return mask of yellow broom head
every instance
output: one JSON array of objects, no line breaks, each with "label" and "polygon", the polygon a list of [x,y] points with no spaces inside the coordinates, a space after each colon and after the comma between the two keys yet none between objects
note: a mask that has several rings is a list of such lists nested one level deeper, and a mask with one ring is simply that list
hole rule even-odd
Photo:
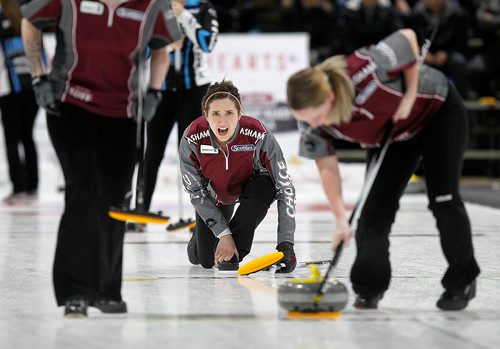
[{"label": "yellow broom head", "polygon": [[273,252],[268,254],[267,254],[251,261],[242,266],[238,270],[238,275],[246,275],[257,272],[264,269],[269,267],[278,262],[284,257],[284,252]]},{"label": "yellow broom head", "polygon": [[113,208],[108,211],[108,215],[112,218],[116,220],[127,222],[127,221],[132,222],[144,224],[165,224],[169,222],[169,217],[163,216],[160,214],[156,214],[131,210],[113,209]]}]

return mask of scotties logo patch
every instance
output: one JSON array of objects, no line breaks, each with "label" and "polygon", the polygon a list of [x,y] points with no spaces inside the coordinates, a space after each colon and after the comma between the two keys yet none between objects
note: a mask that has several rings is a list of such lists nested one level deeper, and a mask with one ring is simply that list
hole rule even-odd
[{"label": "scotties logo patch", "polygon": [[255,150],[255,146],[251,144],[246,144],[248,145],[235,145],[231,146],[231,150],[234,152],[248,152],[253,151]]}]

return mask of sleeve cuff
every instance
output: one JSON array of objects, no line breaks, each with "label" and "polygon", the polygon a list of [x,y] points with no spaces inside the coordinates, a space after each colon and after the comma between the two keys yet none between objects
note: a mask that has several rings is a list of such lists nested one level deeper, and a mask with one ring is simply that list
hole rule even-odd
[{"label": "sleeve cuff", "polygon": [[218,239],[222,238],[224,236],[228,235],[232,235],[232,234],[229,228],[227,228],[218,235],[217,236]]}]

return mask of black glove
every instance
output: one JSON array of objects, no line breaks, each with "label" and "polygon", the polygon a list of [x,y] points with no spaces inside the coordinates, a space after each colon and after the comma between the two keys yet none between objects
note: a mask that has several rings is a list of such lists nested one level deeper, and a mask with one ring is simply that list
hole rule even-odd
[{"label": "black glove", "polygon": [[293,271],[297,265],[297,261],[295,253],[293,248],[293,244],[289,242],[282,242],[277,245],[276,249],[284,253],[283,259],[277,264],[282,266],[276,270],[276,273],[289,273]]},{"label": "black glove", "polygon": [[37,104],[42,108],[46,110],[46,112],[50,114],[59,116],[61,115],[52,89],[52,86],[47,77],[47,75],[43,75],[32,78],[32,85],[36,100]]},{"label": "black glove", "polygon": [[[162,91],[151,88],[149,88],[143,100],[142,111],[142,118],[148,122],[152,120],[156,112],[157,108],[160,103],[162,99]],[[134,104],[133,109],[136,116],[138,116],[138,98],[134,99]]]}]

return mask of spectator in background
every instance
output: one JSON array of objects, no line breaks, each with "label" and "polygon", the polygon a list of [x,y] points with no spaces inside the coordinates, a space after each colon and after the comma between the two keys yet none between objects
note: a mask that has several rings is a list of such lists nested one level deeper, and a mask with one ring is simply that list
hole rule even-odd
[{"label": "spectator in background", "polygon": [[293,5],[284,6],[282,13],[283,29],[287,32],[307,32],[310,36],[311,64],[315,64],[334,54],[341,54],[345,53],[346,49],[344,45],[347,41],[345,27],[339,18],[335,13],[335,10],[331,2],[324,0],[296,0]]},{"label": "spectator in background", "polygon": [[241,23],[240,32],[278,32],[282,30],[282,25],[280,13],[281,7],[281,0],[247,0],[241,7],[241,16],[240,25]]},{"label": "spectator in background", "polygon": [[217,13],[220,26],[219,30],[224,33],[229,32],[237,32],[241,31],[241,23],[240,15],[241,7],[243,6],[244,0],[211,0],[212,3]]},{"label": "spectator in background", "polygon": [[403,23],[404,27],[408,27],[410,23],[412,11],[412,9],[417,2],[419,1],[417,0],[391,0],[392,6],[400,18]]},{"label": "spectator in background", "polygon": [[475,55],[468,64],[467,75],[473,89],[478,95],[478,97],[491,96],[496,96],[496,90],[500,89],[500,85],[494,83],[500,81],[500,0],[482,0],[476,13],[477,27],[477,34],[483,39],[482,52]]},{"label": "spectator in background", "polygon": [[[24,48],[21,37],[21,17],[18,0],[0,0],[0,105],[9,170],[9,174],[13,189],[11,194],[3,199],[4,204],[15,205],[25,204],[37,198],[38,178],[38,161],[37,152],[33,136],[33,128],[38,109],[31,85],[31,78],[29,64],[24,52]],[[22,159],[19,148],[21,144],[24,157]]]},{"label": "spectator in background", "polygon": [[463,98],[465,98],[467,90],[466,85],[466,75],[464,74],[466,67],[466,59],[464,55],[466,47],[467,33],[467,27],[464,14],[460,6],[456,3],[450,0],[422,0],[416,4],[413,10],[411,21],[411,25],[417,34],[420,44],[422,44],[436,26],[438,29],[425,60],[425,63],[442,71],[446,76],[452,80]]},{"label": "spectator in background", "polygon": [[390,4],[383,4],[381,0],[349,0],[346,4],[346,8],[343,15],[347,29],[349,49],[348,54],[361,47],[375,44],[395,31],[403,27],[403,24],[399,17]]}]

